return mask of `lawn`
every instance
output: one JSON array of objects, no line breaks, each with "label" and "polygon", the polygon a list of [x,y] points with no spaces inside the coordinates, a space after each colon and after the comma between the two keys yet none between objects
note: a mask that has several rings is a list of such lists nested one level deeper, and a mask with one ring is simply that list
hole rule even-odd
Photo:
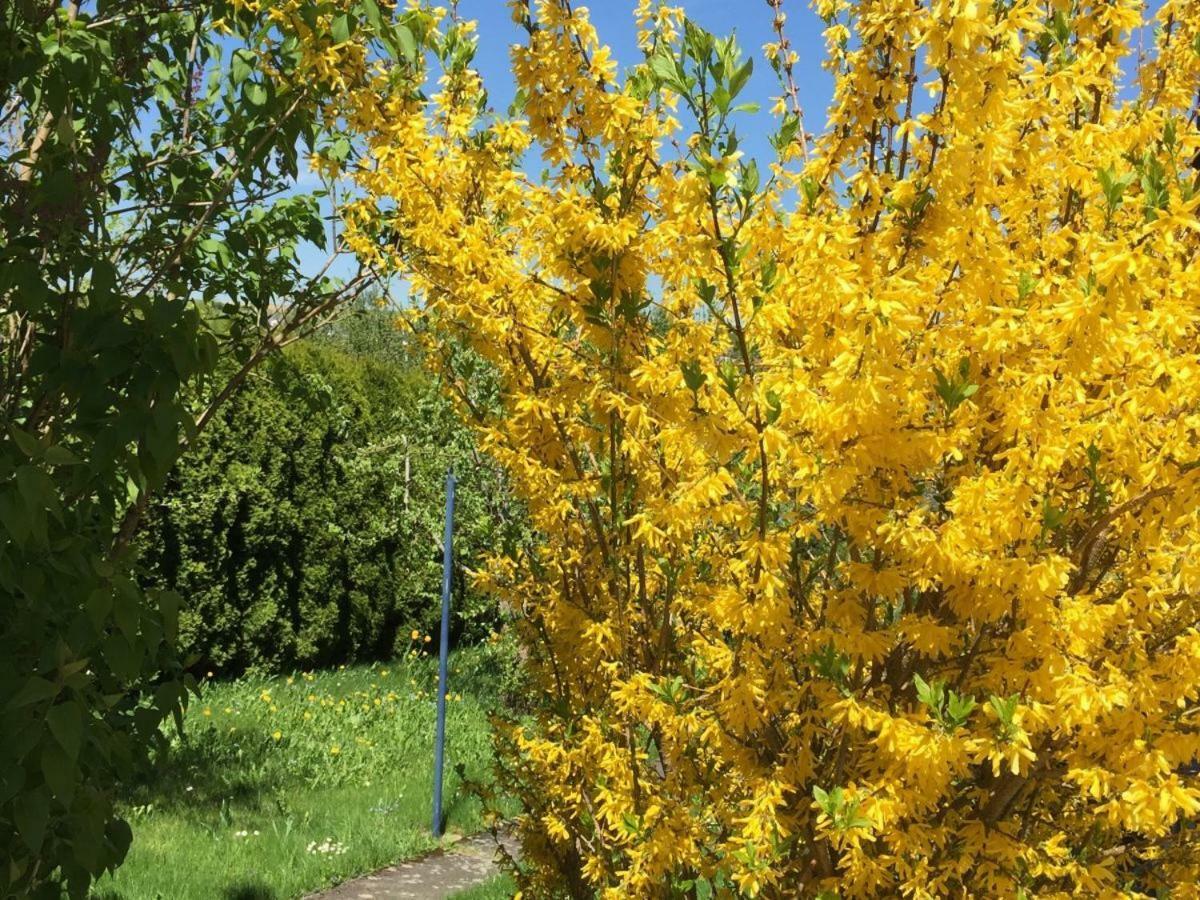
[{"label": "lawn", "polygon": [[[103,900],[285,900],[436,847],[429,831],[436,661],[416,649],[398,662],[281,677],[248,677],[237,681],[204,683],[201,699],[193,700],[186,715],[184,737],[171,736],[171,750],[154,778],[130,790],[125,811],[136,835],[132,850],[118,873],[97,883],[94,896]],[[460,764],[469,779],[485,773],[490,757],[487,714],[494,706],[506,659],[493,647],[483,646],[454,654],[447,712],[447,777],[444,797],[448,831],[470,833],[484,827],[478,802],[461,790]]]},{"label": "lawn", "polygon": [[505,875],[500,875],[476,887],[455,894],[452,900],[510,900],[514,895],[516,887],[512,879]]}]

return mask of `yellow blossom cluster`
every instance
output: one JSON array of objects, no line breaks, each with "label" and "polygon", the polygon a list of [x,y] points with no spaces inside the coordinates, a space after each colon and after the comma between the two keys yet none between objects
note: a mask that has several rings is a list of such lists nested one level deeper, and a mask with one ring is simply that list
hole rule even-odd
[{"label": "yellow blossom cluster", "polygon": [[[514,608],[542,700],[537,717],[500,730],[503,786],[520,797],[526,895],[681,896],[1148,896],[1194,887],[1200,876],[1200,553],[1200,2],[1168,0],[1146,21],[1141,3],[1056,0],[819,0],[836,87],[828,125],[810,144],[785,106],[775,141],[780,159],[760,171],[738,148],[736,98],[749,72],[732,41],[705,34],[676,11],[637,5],[643,61],[621,79],[584,10],[561,0],[511,4],[530,39],[513,53],[522,106],[509,118],[487,114],[480,79],[438,39],[444,71],[431,97],[361,132],[370,160],[355,175],[362,195],[347,215],[347,237],[367,264],[404,274],[420,304],[414,316],[487,451],[513,474],[540,542],[496,557],[478,578]],[[478,359],[497,379],[499,402],[480,395]]]}]

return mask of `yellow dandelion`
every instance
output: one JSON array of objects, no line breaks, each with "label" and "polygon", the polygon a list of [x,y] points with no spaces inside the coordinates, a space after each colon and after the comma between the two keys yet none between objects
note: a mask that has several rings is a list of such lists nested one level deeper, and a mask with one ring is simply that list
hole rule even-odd
[{"label": "yellow dandelion", "polygon": [[337,756],[341,753],[339,745],[332,745],[329,752],[333,756]]},{"label": "yellow dandelion", "polygon": [[282,731],[276,730],[272,735],[273,739],[277,742],[281,740],[282,736]]}]

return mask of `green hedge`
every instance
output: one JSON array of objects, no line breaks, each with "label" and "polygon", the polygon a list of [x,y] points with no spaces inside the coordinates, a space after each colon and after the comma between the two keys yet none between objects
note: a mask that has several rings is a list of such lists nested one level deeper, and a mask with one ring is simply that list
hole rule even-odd
[{"label": "green hedge", "polygon": [[[448,404],[379,317],[370,315],[329,338],[292,347],[276,358],[236,398],[175,470],[143,533],[142,555],[147,583],[176,590],[185,600],[180,626],[181,649],[196,655],[196,667],[226,672],[318,666],[388,656],[409,644],[411,630],[434,634],[439,615],[444,476],[451,464],[460,478],[455,547],[460,568],[495,539],[496,505],[509,503],[498,473],[480,460]],[[477,638],[491,626],[494,615],[485,601],[466,590],[461,575],[456,578],[456,637]]]}]

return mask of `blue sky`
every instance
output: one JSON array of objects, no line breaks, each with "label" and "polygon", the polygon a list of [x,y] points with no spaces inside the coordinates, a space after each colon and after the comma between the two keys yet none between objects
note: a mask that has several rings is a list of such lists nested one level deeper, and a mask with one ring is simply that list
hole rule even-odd
[{"label": "blue sky", "polygon": [[[755,116],[746,116],[738,128],[744,153],[763,161],[773,155],[766,136],[778,126],[768,112],[780,90],[774,74],[762,55],[762,45],[774,40],[772,8],[764,0],[682,0],[688,16],[706,30],[722,36],[735,32],[745,55],[755,57],[755,70],[739,101],[760,101],[763,110]],[[525,34],[512,20],[506,0],[459,0],[459,15],[477,21],[479,41],[476,64],[488,89],[491,108],[503,113],[507,109],[514,95],[509,56],[511,45],[521,42]],[[794,73],[808,129],[821,131],[832,92],[832,80],[820,65],[823,56],[822,23],[804,0],[785,0],[784,7],[788,17],[786,34],[800,57]],[[636,44],[635,0],[595,0],[586,4],[602,41],[610,46],[621,70],[642,61],[642,55]],[[305,246],[300,253],[305,266],[318,267],[325,257],[325,249]],[[353,260],[345,258],[332,273],[344,277],[354,272]],[[305,181],[300,187],[310,191],[318,185]]]},{"label": "blue sky", "polygon": [[[748,99],[765,101],[779,93],[775,76],[762,57],[761,47],[776,38],[772,29],[773,9],[763,0],[680,0],[689,17],[701,27],[721,37],[735,32],[745,53],[756,57],[756,68],[745,94]],[[509,47],[524,38],[523,32],[512,22],[506,0],[459,0],[460,15],[478,21],[479,41],[477,65],[491,93],[492,105],[499,110],[506,109],[513,95],[509,70]],[[801,57],[796,74],[802,103],[809,118],[819,114],[814,123],[823,121],[833,82],[819,65],[823,56],[822,23],[804,0],[785,0],[784,9],[788,16],[787,35]],[[643,60],[636,43],[636,30],[633,14],[636,0],[597,0],[576,5],[587,7],[601,40],[612,48],[614,57],[622,69]],[[764,138],[760,141],[763,155],[770,150]]]},{"label": "blue sky", "polygon": [[[691,20],[720,37],[735,32],[744,53],[755,58],[755,70],[739,101],[758,101],[763,107],[757,115],[745,116],[737,126],[743,152],[763,163],[774,155],[766,138],[778,126],[768,110],[781,91],[774,74],[762,54],[762,45],[775,40],[772,9],[766,0],[678,0]],[[833,88],[832,78],[820,65],[824,57],[823,24],[805,0],[783,0],[787,18],[786,33],[799,57],[794,73],[808,132],[823,133]],[[524,39],[524,32],[512,21],[507,0],[458,0],[459,15],[477,21],[479,40],[476,64],[488,89],[491,108],[503,113],[509,107],[514,91],[510,70],[509,48]],[[636,0],[593,0],[589,3],[577,2],[577,7],[587,6],[602,41],[610,47],[621,71],[643,60],[636,43],[636,27],[633,15]],[[316,268],[325,257],[325,249],[305,245],[300,254],[305,267]],[[1133,62],[1140,39],[1149,47],[1153,42],[1149,27],[1130,41],[1133,49],[1126,65],[1127,75],[1136,68]],[[343,258],[331,273],[344,277],[355,272],[353,259]],[[314,179],[304,179],[298,188],[310,191],[318,187]],[[1161,6],[1163,0],[1150,0],[1147,11],[1152,16]],[[918,94],[918,105],[925,98]]]}]

